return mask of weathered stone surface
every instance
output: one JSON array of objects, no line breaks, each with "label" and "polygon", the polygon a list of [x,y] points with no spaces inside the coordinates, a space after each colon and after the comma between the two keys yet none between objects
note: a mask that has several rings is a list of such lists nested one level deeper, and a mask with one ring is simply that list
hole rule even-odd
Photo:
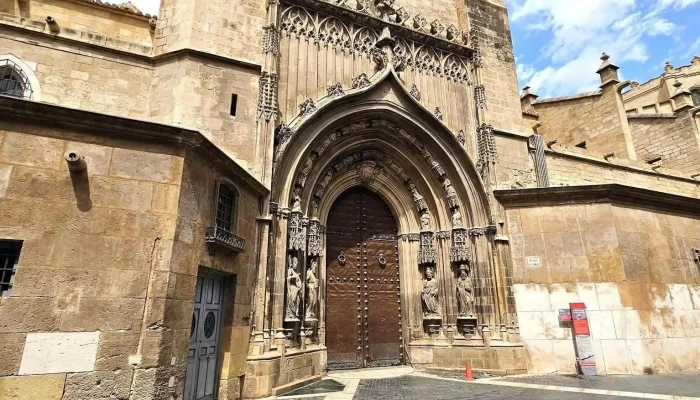
[{"label": "weathered stone surface", "polygon": [[32,375],[90,371],[94,369],[100,332],[77,332],[73,333],[57,332],[54,333],[29,333],[27,336],[19,372],[20,375]]},{"label": "weathered stone surface", "polygon": [[129,359],[130,356],[136,354],[140,333],[138,332],[102,332],[100,337],[94,369],[100,371],[115,371],[119,369],[127,370],[130,368]]},{"label": "weathered stone surface", "polygon": [[[17,333],[40,332],[49,332],[58,330],[59,322],[59,315],[56,311],[53,299],[47,298],[4,298],[0,300],[0,333]],[[31,315],[31,319],[26,317]]]},{"label": "weathered stone surface", "polygon": [[0,154],[0,162],[11,164],[16,164],[35,167],[54,169],[58,169],[63,156],[64,141],[36,135],[26,135],[10,132],[5,136]]},{"label": "weathered stone surface", "polygon": [[118,370],[114,371],[103,371],[69,374],[66,379],[63,400],[82,400],[86,399],[105,400],[117,399],[122,400],[129,399],[132,377],[132,371],[126,370]]},{"label": "weathered stone surface", "polygon": [[25,376],[10,376],[0,377],[0,398],[8,400],[34,400],[38,399],[47,400],[61,400],[63,395],[64,383],[66,378],[66,374],[53,374],[49,375]]},{"label": "weathered stone surface", "polygon": [[61,317],[60,328],[63,331],[128,330],[140,330],[143,313],[144,299],[121,299],[99,298],[82,298],[77,310],[64,312]]},{"label": "weathered stone surface", "polygon": [[19,369],[25,342],[26,334],[22,333],[15,333],[11,334],[0,334],[0,376],[9,375],[16,375]]}]

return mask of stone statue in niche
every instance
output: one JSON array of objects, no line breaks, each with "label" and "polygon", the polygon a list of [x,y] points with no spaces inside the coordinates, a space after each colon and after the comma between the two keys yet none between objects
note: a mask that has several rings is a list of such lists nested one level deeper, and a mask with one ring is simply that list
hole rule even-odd
[{"label": "stone statue in niche", "polygon": [[285,316],[285,320],[299,320],[299,309],[301,298],[301,292],[302,286],[301,278],[298,271],[298,258],[294,256],[291,257],[289,266],[287,272],[287,304]]},{"label": "stone statue in niche", "polygon": [[452,219],[452,227],[455,228],[462,228],[463,224],[461,212],[459,208],[458,207],[453,210]]},{"label": "stone statue in niche", "polygon": [[426,210],[421,215],[420,220],[421,226],[422,231],[426,231],[430,229],[430,219],[429,214]]},{"label": "stone statue in niche", "polygon": [[469,272],[467,264],[462,264],[459,268],[459,276],[457,282],[457,297],[459,317],[473,317],[473,306],[474,304],[473,287],[471,279],[468,274]]},{"label": "stone statue in niche", "polygon": [[311,260],[311,264],[307,271],[306,280],[306,289],[307,297],[305,319],[308,320],[317,320],[316,308],[318,300],[319,285],[318,278],[316,277],[318,261],[315,258]]},{"label": "stone statue in niche", "polygon": [[424,309],[424,317],[439,317],[438,308],[438,283],[433,275],[434,273],[432,267],[427,267],[425,272],[426,278],[423,283],[422,295],[421,293]]},{"label": "stone statue in niche", "polygon": [[301,204],[300,197],[297,195],[296,194],[291,208],[292,213],[293,212],[297,212],[301,213],[302,212],[301,208]]}]

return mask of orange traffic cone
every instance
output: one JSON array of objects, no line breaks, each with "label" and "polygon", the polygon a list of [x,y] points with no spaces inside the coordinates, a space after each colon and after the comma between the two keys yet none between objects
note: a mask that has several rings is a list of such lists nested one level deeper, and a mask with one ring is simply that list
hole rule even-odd
[{"label": "orange traffic cone", "polygon": [[470,364],[468,362],[466,365],[465,378],[465,380],[473,380],[472,373],[472,369]]}]

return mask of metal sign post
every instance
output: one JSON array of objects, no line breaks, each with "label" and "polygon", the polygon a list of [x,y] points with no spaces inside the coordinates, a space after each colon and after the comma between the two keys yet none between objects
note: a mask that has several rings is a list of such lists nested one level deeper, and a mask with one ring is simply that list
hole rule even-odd
[{"label": "metal sign post", "polygon": [[597,375],[597,371],[594,352],[593,351],[589,325],[587,315],[586,308],[584,303],[570,303],[571,319],[574,333],[577,357],[579,368],[582,374],[589,376]]}]

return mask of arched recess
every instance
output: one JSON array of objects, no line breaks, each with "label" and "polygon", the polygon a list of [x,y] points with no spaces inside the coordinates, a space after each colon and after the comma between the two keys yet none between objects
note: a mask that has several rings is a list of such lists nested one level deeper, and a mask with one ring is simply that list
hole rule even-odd
[{"label": "arched recess", "polygon": [[[409,95],[394,72],[386,74],[367,88],[328,102],[308,115],[300,115],[291,124],[295,131],[287,134],[275,160],[272,187],[272,201],[278,204],[281,216],[276,235],[273,266],[275,276],[283,276],[288,258],[288,227],[284,216],[295,210],[308,221],[317,219],[322,225],[335,198],[347,188],[360,184],[370,187],[385,200],[394,214],[401,234],[400,246],[402,277],[401,302],[407,311],[402,329],[407,341],[420,336],[422,316],[420,295],[424,270],[418,264],[419,253],[422,249],[417,242],[421,231],[430,231],[434,238],[444,325],[454,324],[457,313],[454,299],[455,276],[450,258],[450,248],[454,209],[461,210],[464,228],[485,227],[493,223],[484,186],[474,164],[454,134],[432,114]],[[489,285],[495,284],[493,250],[485,239],[471,238],[471,260],[479,271],[476,277]],[[362,151],[383,153],[399,167],[368,179],[355,169],[349,167],[354,162],[365,161],[362,157],[345,161]],[[482,297],[488,297],[489,316],[480,323],[497,324],[495,290],[488,289]],[[318,253],[319,280],[322,287],[325,280],[325,250]],[[417,207],[408,180],[412,182],[425,203],[424,208]],[[275,293],[284,293],[284,279],[275,279]],[[430,213],[430,223],[426,226],[421,222],[424,209]],[[273,305],[273,315],[282,315],[283,303]],[[323,344],[323,315],[319,315],[320,330],[319,337]],[[324,185],[322,196],[316,195],[318,185]],[[270,321],[273,327],[283,324],[282,320]]]}]

